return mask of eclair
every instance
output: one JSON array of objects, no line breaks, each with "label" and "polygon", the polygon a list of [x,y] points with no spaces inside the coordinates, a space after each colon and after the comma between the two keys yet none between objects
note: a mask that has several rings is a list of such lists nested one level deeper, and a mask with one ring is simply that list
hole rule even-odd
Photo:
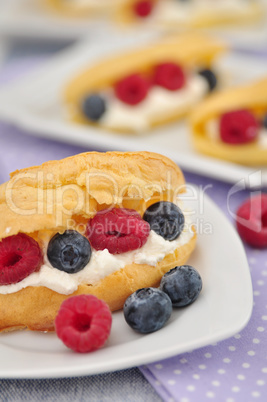
[{"label": "eclair", "polygon": [[224,90],[215,94],[196,107],[190,118],[192,141],[196,150],[207,155],[239,164],[255,166],[260,165],[267,165],[267,77],[251,84]]},{"label": "eclair", "polygon": [[187,0],[183,1],[171,0],[126,0],[117,10],[117,22],[124,25],[141,24],[147,24],[153,27],[170,30],[179,30],[187,28],[202,28],[212,26],[237,25],[253,23],[260,20],[265,11],[261,1],[257,0],[198,0]]},{"label": "eclair", "polygon": [[150,152],[123,153],[117,152],[98,153],[88,152],[57,161],[50,161],[39,166],[22,169],[11,174],[10,180],[0,186],[0,331],[9,331],[26,328],[37,331],[53,331],[55,317],[63,301],[72,295],[91,294],[105,301],[112,311],[121,309],[127,297],[139,288],[158,285],[163,275],[172,268],[185,263],[194,249],[196,241],[196,231],[188,212],[179,199],[185,190],[185,182],[182,172],[176,164],[166,157]]},{"label": "eclair", "polygon": [[122,4],[125,0],[70,0],[41,0],[47,10],[54,12],[61,16],[72,17],[84,18],[91,17],[97,15],[107,15],[113,12],[118,6]]},{"label": "eclair", "polygon": [[67,83],[63,95],[63,101],[66,106],[67,114],[72,121],[121,133],[141,133],[156,126],[181,119],[200,101],[215,89],[220,80],[213,68],[213,63],[218,55],[222,54],[226,47],[222,42],[205,35],[194,33],[190,33],[182,35],[169,37],[141,48],[116,55],[90,66]]}]

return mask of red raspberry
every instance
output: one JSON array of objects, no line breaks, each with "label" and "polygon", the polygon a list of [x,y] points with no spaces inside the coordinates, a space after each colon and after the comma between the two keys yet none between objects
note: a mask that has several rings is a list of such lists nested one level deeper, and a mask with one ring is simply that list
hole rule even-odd
[{"label": "red raspberry", "polygon": [[110,333],[112,321],[112,316],[108,305],[103,301],[92,295],[79,295],[77,296],[73,296],[67,299],[62,303],[55,320],[55,327],[57,335],[67,347],[77,352],[84,353],[96,350],[102,346],[106,341]]},{"label": "red raspberry", "polygon": [[153,2],[150,0],[142,0],[134,3],[134,11],[137,16],[143,18],[145,18],[150,15],[153,9]]},{"label": "red raspberry", "polygon": [[183,69],[178,65],[174,63],[170,62],[166,63],[164,63],[160,64],[155,67],[155,71],[154,80],[155,84],[163,87],[167,89],[172,91],[177,90],[181,88],[185,85],[186,79]]},{"label": "red raspberry", "polygon": [[242,239],[251,245],[255,247],[262,248],[267,247],[267,194],[261,194],[261,195],[252,197],[243,203],[238,210],[236,220],[237,229]]},{"label": "red raspberry", "polygon": [[141,102],[147,95],[149,88],[149,82],[139,74],[133,74],[123,79],[116,84],[115,89],[115,93],[118,99],[130,105],[135,105]]},{"label": "red raspberry", "polygon": [[259,125],[253,114],[247,110],[235,110],[222,114],[220,121],[220,136],[222,141],[226,143],[233,144],[243,144],[251,142],[255,140],[258,134]]},{"label": "red raspberry", "polygon": [[32,273],[38,271],[42,265],[43,259],[42,253],[39,244],[34,239],[27,235],[22,233],[5,238],[0,243],[0,285],[4,285],[13,284],[21,281]]},{"label": "red raspberry", "polygon": [[150,231],[150,227],[148,223],[142,219],[140,215],[135,210],[114,208],[100,211],[88,222],[86,234],[87,237],[91,243],[92,247],[98,250],[108,249],[109,252],[113,254],[118,254],[137,249],[143,246],[146,242]]}]

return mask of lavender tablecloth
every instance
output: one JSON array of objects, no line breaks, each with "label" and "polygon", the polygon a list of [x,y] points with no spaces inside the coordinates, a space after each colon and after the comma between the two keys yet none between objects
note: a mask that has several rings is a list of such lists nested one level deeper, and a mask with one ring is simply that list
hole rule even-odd
[{"label": "lavender tablecloth", "polygon": [[[149,385],[135,368],[120,372],[69,380],[0,380],[0,401],[37,400],[93,400],[155,401],[161,398],[165,401],[198,402],[213,400],[231,402],[267,401],[267,291],[267,250],[261,251],[245,247],[250,265],[254,292],[254,306],[252,318],[246,328],[239,334],[216,345],[209,346],[140,368],[141,372],[153,387]],[[7,180],[9,172],[20,168],[41,163],[50,159],[58,159],[88,150],[84,148],[38,138],[30,135],[0,121],[0,182]],[[192,173],[184,172],[187,180],[198,185],[210,185],[207,193],[217,204],[229,219],[233,219],[227,208],[227,198],[231,185]],[[0,86],[12,80],[25,69],[41,64],[43,55],[39,54],[29,58],[14,57],[0,72]],[[231,201],[231,211],[235,211],[242,201],[251,194],[248,190],[236,192]],[[68,391],[66,394],[66,384],[72,384]]]}]

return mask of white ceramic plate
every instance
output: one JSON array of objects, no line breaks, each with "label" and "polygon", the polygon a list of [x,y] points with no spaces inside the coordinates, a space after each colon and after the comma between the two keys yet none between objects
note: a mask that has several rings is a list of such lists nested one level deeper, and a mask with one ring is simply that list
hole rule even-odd
[{"label": "white ceramic plate", "polygon": [[[64,87],[69,80],[80,71],[100,58],[121,51],[126,48],[135,47],[151,40],[156,35],[149,33],[123,37],[119,36],[113,37],[111,41],[101,42],[93,45],[87,40],[78,44],[56,56],[41,69],[20,83],[16,83],[4,90],[0,91],[0,118],[16,125],[35,135],[84,146],[93,149],[132,151],[148,150],[165,154],[175,161],[184,169],[233,183],[243,180],[245,184],[252,187],[267,185],[267,168],[258,169],[234,164],[201,155],[195,152],[191,144],[188,128],[185,124],[178,123],[160,127],[145,135],[121,135],[69,122],[66,118],[61,97]],[[235,84],[241,84],[266,75],[267,67],[267,60],[259,58],[253,58],[239,54],[229,53],[220,60],[218,66],[229,82]]]},{"label": "white ceramic plate", "polygon": [[111,335],[106,345],[101,349],[90,354],[78,354],[68,350],[54,334],[23,332],[18,332],[0,335],[0,378],[40,378],[76,376],[94,374],[123,369],[148,363],[173,356],[188,351],[222,340],[233,335],[238,332],[248,323],[252,310],[252,287],[248,265],[242,244],[236,232],[225,217],[209,198],[190,187],[186,203],[194,213],[192,217],[198,229],[198,240],[197,247],[189,261],[201,274],[203,281],[203,289],[197,301],[184,309],[176,309],[167,325],[159,331],[146,335],[137,334],[129,327],[124,320],[122,312],[114,312]]},{"label": "white ceramic plate", "polygon": [[[114,24],[112,20],[101,18],[95,19],[89,18],[80,19],[68,17],[60,17],[56,14],[51,13],[42,6],[42,0],[0,0],[1,11],[0,16],[0,31],[3,35],[22,38],[31,38],[64,40],[71,40],[80,38],[85,35],[89,35],[94,39],[101,36],[104,40],[110,39],[114,32],[126,34],[119,27]],[[207,29],[210,32],[230,40],[233,46],[253,50],[266,49],[267,25],[267,12],[265,17],[262,21],[248,25],[240,26],[230,26]],[[140,29],[147,30],[145,23],[143,26],[138,26],[138,32]],[[260,0],[265,7],[266,5],[266,0]],[[134,26],[132,30],[136,30]]]}]

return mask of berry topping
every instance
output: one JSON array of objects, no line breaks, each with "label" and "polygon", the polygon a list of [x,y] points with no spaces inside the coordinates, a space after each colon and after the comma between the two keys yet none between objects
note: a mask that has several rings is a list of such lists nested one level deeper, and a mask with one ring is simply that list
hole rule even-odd
[{"label": "berry topping", "polygon": [[91,257],[91,247],[89,242],[86,237],[83,236],[78,232],[74,230],[67,230],[62,234],[58,233],[52,237],[48,245],[47,254],[48,259],[52,266],[62,271],[72,274],[78,272],[84,268],[89,262]]},{"label": "berry topping", "polygon": [[39,270],[43,261],[42,253],[38,243],[34,239],[27,235],[22,233],[5,238],[0,243],[0,285],[6,285],[18,283],[31,274]]},{"label": "berry topping", "polygon": [[160,285],[160,289],[167,294],[170,298],[174,307],[183,307],[188,305],[194,302],[197,298],[202,288],[202,280],[199,274],[193,267],[188,265],[178,266],[172,269],[163,276]]},{"label": "berry topping", "polygon": [[150,230],[148,223],[144,221],[141,217],[135,210],[114,208],[100,211],[88,222],[86,235],[95,250],[102,250],[107,249],[112,254],[118,254],[137,249],[141,247],[146,243]]},{"label": "berry topping", "polygon": [[204,78],[205,78],[209,86],[209,90],[212,91],[217,85],[217,78],[213,71],[209,69],[204,69],[202,70],[201,70],[197,73],[200,75]]},{"label": "berry topping", "polygon": [[106,107],[105,100],[97,94],[91,94],[83,99],[82,104],[82,110],[84,114],[89,120],[94,121],[98,121],[106,111]]},{"label": "berry topping", "polygon": [[225,113],[221,116],[220,123],[220,136],[222,141],[226,143],[233,144],[243,144],[251,142],[255,140],[258,134],[259,129],[257,121],[252,113],[247,110],[237,110]]},{"label": "berry topping", "polygon": [[239,208],[236,215],[236,223],[239,234],[243,240],[252,246],[259,248],[267,247],[267,194],[262,194],[253,197],[245,201]]},{"label": "berry topping", "polygon": [[149,333],[154,332],[162,328],[171,316],[172,310],[172,304],[168,295],[160,290],[155,288],[150,287],[138,290],[129,296],[125,302],[123,310],[125,319],[129,326],[133,329],[141,333]]},{"label": "berry topping", "polygon": [[182,212],[178,206],[173,203],[166,201],[162,201],[151,205],[145,212],[143,219],[149,223],[150,229],[154,231],[161,236],[166,240],[172,241],[179,237],[183,229],[185,220]]},{"label": "berry topping", "polygon": [[156,66],[155,71],[154,80],[155,84],[163,87],[167,89],[172,91],[177,90],[181,88],[185,85],[186,79],[185,75],[182,69],[179,65],[169,62],[171,63],[164,63]]},{"label": "berry topping", "polygon": [[76,296],[73,296],[67,299],[62,303],[55,320],[55,327],[57,335],[67,347],[77,352],[84,353],[96,350],[103,346],[109,336],[112,322],[112,316],[109,308],[106,303],[92,295],[80,295]]},{"label": "berry topping", "polygon": [[153,9],[153,2],[150,0],[142,0],[140,1],[136,1],[134,4],[134,10],[135,14],[139,17],[144,18],[150,15]]},{"label": "berry topping", "polygon": [[131,105],[135,105],[139,103],[144,100],[147,95],[149,88],[149,82],[139,74],[134,74],[125,78],[118,82],[115,86],[115,93],[118,99],[127,104]]},{"label": "berry topping", "polygon": [[262,121],[262,125],[266,130],[267,126],[267,114],[265,114],[265,116],[264,116]]}]

